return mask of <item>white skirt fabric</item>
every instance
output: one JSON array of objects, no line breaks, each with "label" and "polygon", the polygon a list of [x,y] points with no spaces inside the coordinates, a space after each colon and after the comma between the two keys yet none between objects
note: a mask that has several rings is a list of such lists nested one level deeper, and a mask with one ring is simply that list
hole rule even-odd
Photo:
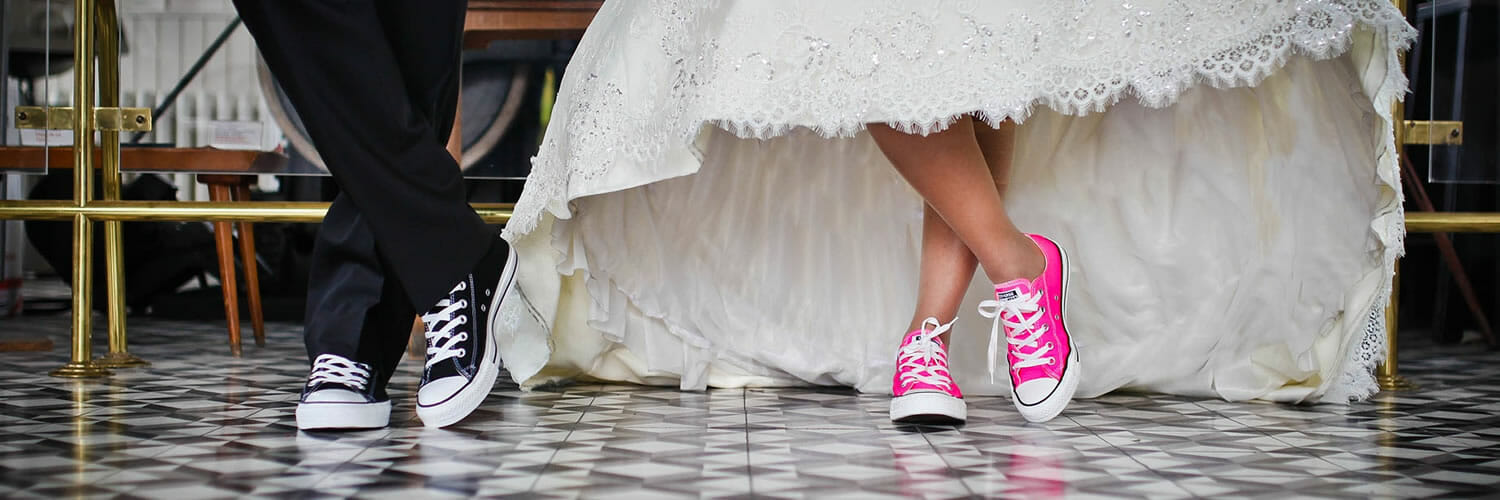
[{"label": "white skirt fabric", "polygon": [[[1126,2],[945,1],[612,1],[600,10],[567,69],[545,139],[504,236],[520,252],[519,287],[500,315],[501,358],[525,388],[564,379],[587,378],[702,389],[709,386],[842,385],[869,392],[888,392],[896,346],[913,311],[917,289],[922,200],[893,171],[863,128],[885,122],[917,134],[941,129],[967,113],[994,125],[1008,119],[1020,122],[1007,205],[1020,228],[1052,237],[1070,251],[1074,284],[1069,321],[1084,367],[1080,398],[1126,388],[1235,400],[1350,401],[1375,392],[1371,370],[1384,345],[1383,309],[1401,242],[1401,206],[1390,107],[1406,88],[1395,54],[1413,35],[1398,11],[1383,0],[1134,0]],[[991,383],[983,355],[990,324],[974,310],[992,289],[977,272],[953,335],[952,368],[965,393],[1006,394],[1005,385]]]}]

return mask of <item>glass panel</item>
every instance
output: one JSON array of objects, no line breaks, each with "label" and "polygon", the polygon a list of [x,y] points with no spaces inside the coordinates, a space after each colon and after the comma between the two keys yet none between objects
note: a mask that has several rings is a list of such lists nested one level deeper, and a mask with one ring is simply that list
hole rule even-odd
[{"label": "glass panel", "polygon": [[[256,56],[253,41],[243,28],[232,5],[226,0],[153,2],[121,1],[122,52],[120,89],[122,106],[152,108],[154,125],[150,132],[121,134],[125,148],[209,148],[223,150],[272,151],[280,147],[280,130],[274,126],[256,86]],[[186,165],[186,156],[156,156],[169,165],[129,165],[132,171],[148,171],[209,173],[215,170],[213,164]],[[245,173],[248,165],[218,169],[217,171]],[[264,173],[277,173],[273,167]]]},{"label": "glass panel", "polygon": [[[17,106],[70,106],[72,100],[73,2],[69,0],[0,0],[0,66],[0,72],[3,76],[3,90],[0,94],[0,145],[0,171],[44,175],[54,159],[69,158],[65,151],[51,151],[55,147],[72,145],[72,132],[67,130],[18,129],[15,122]],[[8,199],[15,199],[10,194],[21,181],[17,179],[10,182],[5,194]],[[41,149],[17,149],[22,146]]]},{"label": "glass panel", "polygon": [[569,41],[535,40],[501,40],[491,43],[487,48],[467,50],[464,54],[461,133],[464,147],[464,169],[466,177],[523,180],[529,172],[531,157],[535,155],[545,125],[551,97],[576,43]]},{"label": "glass panel", "polygon": [[[278,152],[258,158],[254,166],[222,169],[189,167],[192,172],[255,173],[281,175],[328,175],[296,112],[261,59],[229,0],[181,0],[164,2],[120,1],[121,49],[119,95],[121,106],[153,108],[154,124],[151,132],[122,134],[128,172],[183,172],[183,165],[142,165],[129,159],[138,148],[194,148]],[[591,15],[600,1],[559,0],[555,1],[471,1],[470,11],[505,12],[505,25],[486,26],[484,21],[502,18],[470,15],[469,49],[464,51],[460,129],[466,178],[524,180],[544,129],[551,98],[588,18],[583,16],[575,29],[516,30],[516,19],[524,26],[526,18],[555,23],[559,12]],[[53,60],[53,77],[34,79],[52,101],[72,95],[71,34],[57,38],[65,57]],[[55,16],[71,19],[71,0],[50,0]],[[13,4],[44,4],[43,0],[2,0]],[[194,189],[190,181],[178,181],[179,188]]]},{"label": "glass panel", "polygon": [[[70,199],[72,191],[71,168],[49,169],[52,165],[67,167],[71,161],[72,131],[16,128],[17,106],[72,106],[72,88],[74,6],[72,0],[0,0],[0,200]],[[27,267],[22,260],[28,248],[24,222],[17,220],[0,221],[0,317],[20,313],[23,275]]]},{"label": "glass panel", "polygon": [[[1408,17],[1421,34],[1408,56],[1408,72],[1412,88],[1405,107],[1407,120],[1463,121],[1463,145],[1412,145],[1406,150],[1418,172],[1426,171],[1430,183],[1500,183],[1500,152],[1494,139],[1500,130],[1496,112],[1500,110],[1500,103],[1489,89],[1500,82],[1500,65],[1496,65],[1500,43],[1500,30],[1488,29],[1500,21],[1500,8],[1493,4],[1468,0],[1429,0],[1412,2]],[[1449,129],[1441,127],[1415,129],[1430,143],[1444,143]]]},{"label": "glass panel", "polygon": [[[544,100],[550,99],[576,43],[565,40],[498,40],[483,48],[465,50],[463,55],[460,134],[463,148],[462,167],[466,178],[523,181],[529,172],[531,158],[536,152],[545,123]],[[291,158],[284,173],[327,173],[295,110],[271,74],[262,66],[257,73],[260,93],[266,97],[269,113],[276,125],[285,135]]]},{"label": "glass panel", "polygon": [[[126,173],[246,173],[281,175],[328,175],[297,115],[264,64],[229,0],[119,1],[119,106],[153,108],[153,130],[121,133]],[[547,121],[552,99],[582,31],[601,2],[580,0],[528,1],[471,1],[462,72],[461,124],[458,133],[463,146],[463,167],[466,178],[514,181],[516,192],[528,172]],[[0,0],[6,9],[0,43],[7,43],[7,74],[4,132],[0,145],[71,145],[70,131],[17,131],[11,118],[15,105],[69,105],[73,92],[72,51],[72,0]],[[141,163],[143,147],[174,156],[180,148],[267,152],[247,167],[240,159],[234,168],[183,166],[154,153],[152,163]],[[28,167],[28,172],[46,173],[43,166],[0,161],[0,171]],[[175,185],[189,193],[198,189],[187,175],[177,175]],[[559,19],[577,19],[576,25],[559,26]],[[547,28],[527,28],[527,18]],[[56,152],[47,161],[67,157]],[[50,38],[46,36],[45,26],[53,26]]]}]

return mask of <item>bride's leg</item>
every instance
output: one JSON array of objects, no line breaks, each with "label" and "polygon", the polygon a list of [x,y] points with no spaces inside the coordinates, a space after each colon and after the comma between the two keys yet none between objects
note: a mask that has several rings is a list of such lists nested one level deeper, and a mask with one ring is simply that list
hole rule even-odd
[{"label": "bride's leg", "polygon": [[[977,259],[991,283],[1004,283],[1018,278],[1031,279],[1042,273],[1045,262],[1035,243],[1011,222],[1005,210],[995,177],[977,138],[972,118],[965,117],[943,131],[925,136],[903,133],[884,125],[869,126],[872,137],[896,169],[941,217]],[[987,135],[987,143],[994,147],[1002,146]],[[930,225],[924,223],[924,248],[928,239],[925,233]],[[927,258],[924,254],[924,279]]]},{"label": "bride's leg", "polygon": [[[974,255],[932,207],[924,204],[923,235],[920,259],[918,296],[914,315],[906,331],[913,331],[921,327],[926,318],[936,318],[942,325],[954,321],[978,262]],[[947,343],[947,333],[941,336]]]},{"label": "bride's leg", "polygon": [[[1025,419],[1035,422],[1051,420],[1065,408],[1077,387],[1079,359],[1061,316],[1067,293],[1067,265],[1065,252],[1049,238],[1022,234],[1011,222],[1001,202],[1006,180],[1002,172],[992,172],[987,156],[999,167],[1002,162],[1008,164],[1009,130],[975,131],[972,119],[964,119],[942,133],[921,137],[899,133],[887,127],[872,127],[871,134],[895,167],[941,216],[978,259],[996,289],[995,299],[981,303],[981,314],[994,319],[988,358],[991,377],[1004,366],[1012,385],[1013,403]],[[922,345],[915,333],[903,340],[893,386],[892,419],[900,422],[913,416],[937,415],[963,420],[960,397],[947,374],[946,356],[934,356],[935,346]],[[920,384],[933,380],[947,392],[948,399]],[[1003,323],[1005,334],[1004,345],[998,332]]]},{"label": "bride's leg", "polygon": [[976,141],[982,152],[999,195],[1004,199],[1009,180],[1014,146],[1015,123],[1007,120],[996,129],[983,124],[975,124],[974,128]]},{"label": "bride's leg", "polygon": [[[924,204],[923,235],[921,254],[918,297],[915,312],[907,331],[917,330],[926,318],[933,317],[944,323],[950,322],[955,318],[978,262],[975,256],[930,204]],[[1014,137],[1014,122],[1006,121],[998,128],[974,124],[974,135],[998,194],[1003,200],[1009,177]]]},{"label": "bride's leg", "polygon": [[945,335],[968,286],[976,264],[982,265],[991,282],[1002,283],[1018,278],[1028,279],[1041,273],[1045,262],[1036,245],[1010,222],[1002,203],[1001,191],[1009,169],[1007,137],[984,133],[985,146],[981,146],[972,118],[966,117],[942,132],[925,136],[904,134],[885,126],[870,126],[870,133],[889,160],[926,201],[918,303],[912,327],[899,346],[893,380],[890,416],[894,422],[965,421],[967,412],[961,393],[948,371],[946,343],[927,342],[930,335]]}]

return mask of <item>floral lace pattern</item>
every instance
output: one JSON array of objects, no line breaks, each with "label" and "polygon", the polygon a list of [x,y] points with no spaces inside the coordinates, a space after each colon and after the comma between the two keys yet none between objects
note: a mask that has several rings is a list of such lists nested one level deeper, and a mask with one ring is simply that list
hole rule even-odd
[{"label": "floral lace pattern", "polygon": [[[934,133],[968,112],[995,126],[1008,119],[1024,121],[1038,104],[1072,116],[1100,111],[1129,96],[1150,107],[1166,107],[1194,85],[1221,87],[1253,86],[1295,55],[1324,59],[1343,54],[1358,29],[1370,30],[1392,47],[1403,47],[1414,33],[1388,0],[1120,0],[1109,2],[876,1],[860,12],[830,3],[756,2],[754,6],[720,0],[651,0],[649,4],[607,1],[599,17],[628,23],[628,30],[594,27],[581,43],[566,73],[554,116],[504,236],[513,241],[534,231],[544,210],[564,219],[571,217],[570,200],[623,188],[615,169],[656,172],[671,159],[694,153],[702,128],[711,124],[745,138],[767,138],[802,126],[827,137],[853,136],[870,123],[886,123],[911,133]],[[1350,371],[1331,393],[1357,398],[1367,397],[1374,353],[1384,346],[1384,317],[1372,314],[1363,343],[1350,351]],[[1394,214],[1382,214],[1373,226],[1391,262],[1401,245],[1398,202]],[[1397,99],[1406,86],[1392,50],[1389,75],[1375,103]],[[1378,177],[1399,195],[1391,143],[1386,144]],[[765,33],[764,26],[782,26],[781,33]]]}]

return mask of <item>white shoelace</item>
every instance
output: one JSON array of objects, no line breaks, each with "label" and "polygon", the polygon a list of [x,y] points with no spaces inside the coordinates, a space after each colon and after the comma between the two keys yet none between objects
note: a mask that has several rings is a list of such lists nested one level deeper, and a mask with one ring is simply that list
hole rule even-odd
[{"label": "white shoelace", "polygon": [[946,390],[951,390],[952,379],[947,370],[946,352],[937,348],[937,343],[934,338],[950,331],[954,323],[941,324],[935,317],[929,317],[922,322],[920,338],[904,345],[898,355],[898,371],[902,373],[901,382],[903,386],[921,382],[940,387]]},{"label": "white shoelace", "polygon": [[[466,349],[457,346],[469,338],[466,331],[453,333],[457,327],[467,323],[467,315],[457,314],[468,306],[467,301],[462,299],[454,302],[448,298],[444,298],[436,304],[435,308],[443,308],[434,312],[423,313],[422,320],[426,326],[427,354],[426,367],[430,367],[443,360],[461,357],[466,354]],[[456,292],[466,290],[467,281],[461,283],[452,291]]]},{"label": "white shoelace", "polygon": [[321,354],[315,360],[306,385],[310,386],[323,382],[337,383],[363,391],[368,384],[371,374],[365,366],[338,355],[330,354]]},{"label": "white shoelace", "polygon": [[[994,318],[988,349],[988,365],[991,381],[993,383],[999,356],[999,334],[1002,322],[1007,329],[1006,339],[1009,344],[1018,347],[1015,351],[1018,361],[1009,368],[1014,371],[1033,366],[1047,365],[1055,361],[1050,357],[1045,356],[1055,347],[1050,343],[1040,346],[1036,344],[1047,332],[1048,326],[1036,327],[1036,323],[1042,319],[1044,313],[1040,305],[1042,293],[1038,291],[1028,295],[1021,295],[1016,298],[1007,300],[987,300],[980,303],[979,312],[984,318]],[[1025,352],[1018,348],[1030,348],[1031,352]],[[1005,316],[1020,319],[1015,321]]]}]

